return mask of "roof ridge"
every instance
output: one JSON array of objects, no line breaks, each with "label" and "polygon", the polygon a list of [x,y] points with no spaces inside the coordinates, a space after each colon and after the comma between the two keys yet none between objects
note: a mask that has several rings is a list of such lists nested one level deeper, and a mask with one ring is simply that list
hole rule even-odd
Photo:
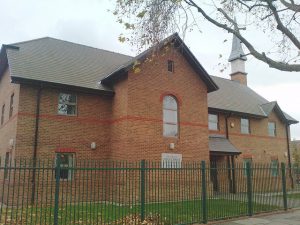
[{"label": "roof ridge", "polygon": [[97,50],[99,50],[115,54],[118,54],[124,56],[133,58],[133,56],[128,55],[117,52],[112,51],[91,46],[83,44],[77,43],[70,41],[65,40],[57,38],[47,36],[45,37],[34,39],[33,39],[26,41],[19,42],[11,44],[8,45],[15,45],[22,44],[30,42],[37,41],[44,39],[55,40],[68,43],[84,47],[91,48]]},{"label": "roof ridge", "polygon": [[6,45],[13,45],[22,44],[26,43],[40,40],[44,39],[48,39],[52,37],[45,36],[45,37],[38,38],[32,39],[25,41],[17,42],[9,44]]},{"label": "roof ridge", "polygon": [[77,43],[70,41],[65,40],[57,38],[50,37],[48,38],[52,39],[68,43],[77,45],[85,47],[90,48],[97,50],[105,51],[108,52],[121,55],[133,58],[133,56],[128,55],[117,52],[112,51],[108,50],[95,47],[91,46],[85,44]]},{"label": "roof ridge", "polygon": [[269,102],[261,104],[261,106],[268,104],[269,104],[273,103],[278,104],[277,101],[269,101]]}]

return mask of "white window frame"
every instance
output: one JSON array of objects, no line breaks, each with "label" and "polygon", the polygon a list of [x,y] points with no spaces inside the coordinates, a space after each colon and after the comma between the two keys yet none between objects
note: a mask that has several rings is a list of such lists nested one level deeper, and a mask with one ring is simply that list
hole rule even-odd
[{"label": "white window frame", "polygon": [[[166,137],[178,137],[179,135],[179,127],[178,125],[179,121],[178,106],[178,102],[176,98],[172,95],[165,95],[163,99],[163,136]],[[166,116],[168,112],[176,112],[176,121],[174,122],[166,121]],[[175,102],[176,103],[176,107],[174,108],[168,106],[167,107],[165,102],[167,98],[172,98]],[[175,135],[171,135],[167,134],[165,130],[168,125],[175,127],[174,132],[176,132],[176,134]]]},{"label": "white window frame", "polygon": [[[276,137],[277,133],[276,135],[276,123],[274,122],[269,121],[268,124],[268,135],[271,137]],[[272,124],[274,124],[274,129],[273,130],[270,130],[270,126]],[[271,133],[270,131],[271,131],[273,132]]]},{"label": "white window frame", "polygon": [[[59,115],[70,116],[76,116],[77,114],[77,96],[76,94],[68,93],[61,92],[60,94],[59,92],[58,99],[58,113]],[[61,113],[60,109],[60,105],[64,104],[60,102],[61,98],[62,95],[66,95],[75,96],[75,102],[71,102],[67,101],[63,103],[68,107],[69,106],[75,106],[75,113],[73,114],[68,114],[68,112],[66,113]]]},{"label": "white window frame", "polygon": [[[243,134],[250,134],[250,120],[247,118],[241,118],[240,122],[241,132]],[[247,124],[242,123],[242,121],[248,121]],[[242,129],[245,128],[245,130]],[[244,131],[247,130],[247,132]]]},{"label": "white window frame", "polygon": [[[213,130],[218,131],[219,129],[219,115],[214,113],[209,113],[208,116],[208,124],[209,130]],[[215,116],[217,120],[215,121],[214,121],[209,118],[213,116]],[[211,124],[216,125],[216,128],[212,127]]]}]

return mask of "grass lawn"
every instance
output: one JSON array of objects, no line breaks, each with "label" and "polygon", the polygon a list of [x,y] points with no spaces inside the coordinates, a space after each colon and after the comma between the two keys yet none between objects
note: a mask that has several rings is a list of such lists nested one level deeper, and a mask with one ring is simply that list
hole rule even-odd
[{"label": "grass lawn", "polygon": [[300,193],[291,193],[286,195],[288,196],[286,197],[296,199],[300,199]]},{"label": "grass lawn", "polygon": [[[61,206],[58,216],[60,225],[83,224],[83,225],[100,224],[126,224],[124,221],[127,216],[128,221],[130,218],[140,214],[140,205],[131,207],[129,206],[119,206],[115,204],[95,203],[81,203],[83,204]],[[202,221],[202,200],[196,200],[192,201],[186,201],[159,203],[151,203],[145,205],[145,214],[147,217],[160,222],[155,224],[162,224],[166,225],[171,224],[184,224]],[[0,224],[30,224],[38,225],[53,224],[54,207],[31,207],[23,210],[12,208],[14,209],[2,209],[1,219]],[[213,220],[229,218],[247,215],[247,204],[240,201],[221,199],[209,199],[207,205],[208,219]],[[277,209],[277,207],[259,204],[254,204],[254,212],[259,212],[275,210]]]}]

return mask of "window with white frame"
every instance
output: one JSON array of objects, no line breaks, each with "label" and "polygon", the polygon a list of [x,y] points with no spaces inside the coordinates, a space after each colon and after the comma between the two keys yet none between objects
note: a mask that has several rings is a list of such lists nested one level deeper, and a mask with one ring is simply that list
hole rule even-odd
[{"label": "window with white frame", "polygon": [[268,122],[268,132],[269,136],[274,137],[276,136],[276,126],[275,122]]},{"label": "window with white frame", "polygon": [[77,96],[73,94],[60,93],[59,95],[58,106],[58,114],[63,115],[76,115],[77,113]]},{"label": "window with white frame", "polygon": [[241,133],[244,134],[250,134],[250,126],[249,119],[245,118],[241,118]]},{"label": "window with white frame", "polygon": [[218,120],[218,115],[216,114],[209,114],[208,118],[209,122],[209,130],[217,130],[219,129]]},{"label": "window with white frame", "polygon": [[55,161],[57,166],[58,161],[58,157],[60,157],[60,179],[65,180],[71,180],[73,175],[73,169],[72,171],[74,164],[75,160],[74,158],[74,154],[72,153],[56,153],[56,159]]},{"label": "window with white frame", "polygon": [[165,96],[163,100],[163,135],[167,137],[177,137],[178,135],[178,104],[176,98],[170,95],[166,96]]}]

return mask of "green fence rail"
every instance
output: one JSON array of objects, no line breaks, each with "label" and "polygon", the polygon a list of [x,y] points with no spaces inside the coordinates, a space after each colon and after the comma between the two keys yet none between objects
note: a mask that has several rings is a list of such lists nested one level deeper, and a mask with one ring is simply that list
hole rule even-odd
[{"label": "green fence rail", "polygon": [[180,164],[165,164],[143,160],[139,162],[111,161],[77,161],[67,166],[60,157],[56,161],[50,160],[39,160],[35,162],[26,159],[11,161],[6,161],[0,167],[0,224],[53,224],[57,225],[86,224],[142,224],[143,220],[156,224],[192,224],[243,216],[251,216],[259,213],[280,210],[286,210],[293,207],[300,207],[300,171],[298,167],[287,168],[285,164],[276,166],[268,164],[256,164],[252,163],[231,165],[223,164],[208,164],[204,162],[184,162]]}]

